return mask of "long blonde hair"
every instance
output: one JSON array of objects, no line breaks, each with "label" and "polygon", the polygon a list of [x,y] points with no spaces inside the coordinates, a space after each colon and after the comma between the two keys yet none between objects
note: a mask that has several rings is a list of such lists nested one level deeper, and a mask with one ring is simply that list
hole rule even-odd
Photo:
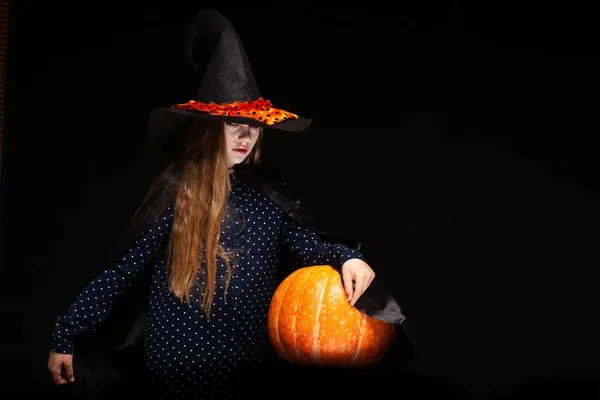
[{"label": "long blonde hair", "polygon": [[[175,133],[181,135],[175,159],[167,166],[154,182],[143,204],[147,202],[155,195],[153,205],[156,211],[172,204],[174,216],[168,247],[169,265],[168,288],[182,303],[191,305],[194,289],[197,285],[200,289],[201,305],[208,320],[210,313],[217,283],[217,258],[223,259],[228,271],[225,283],[225,296],[234,271],[232,264],[232,255],[227,252],[220,243],[221,223],[231,186],[226,154],[223,122],[196,119],[181,132]],[[245,164],[258,165],[260,156],[262,129],[258,141],[249,156],[244,160]]]}]

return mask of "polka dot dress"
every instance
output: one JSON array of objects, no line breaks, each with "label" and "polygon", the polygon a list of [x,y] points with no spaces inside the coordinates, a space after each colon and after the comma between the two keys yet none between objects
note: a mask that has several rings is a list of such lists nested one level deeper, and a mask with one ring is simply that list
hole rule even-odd
[{"label": "polka dot dress", "polygon": [[[211,320],[207,320],[199,304],[200,293],[196,291],[192,305],[184,305],[168,291],[166,250],[173,216],[171,207],[136,241],[135,245],[86,286],[65,314],[58,318],[51,337],[51,350],[60,353],[74,353],[73,338],[95,329],[109,316],[115,299],[126,292],[143,270],[152,268],[150,307],[145,330],[145,354],[152,392],[160,399],[230,399],[236,371],[260,362],[270,350],[267,328],[268,307],[276,287],[278,261],[283,250],[295,256],[299,267],[318,264],[328,264],[338,266],[350,258],[363,258],[360,253],[343,245],[325,243],[318,235],[290,220],[275,203],[248,185],[233,178],[232,189],[222,223],[221,244],[235,254],[235,274],[225,294],[224,286],[227,270],[224,261],[218,260],[216,291],[211,311]],[[203,277],[200,273],[198,279],[202,281]]]}]

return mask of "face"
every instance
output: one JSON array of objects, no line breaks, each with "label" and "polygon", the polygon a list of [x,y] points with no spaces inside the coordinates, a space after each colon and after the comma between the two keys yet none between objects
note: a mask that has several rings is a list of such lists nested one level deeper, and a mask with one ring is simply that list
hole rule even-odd
[{"label": "face", "polygon": [[258,139],[260,132],[260,128],[257,126],[227,122],[224,125],[224,129],[226,152],[229,169],[230,168],[237,164],[243,162],[253,149]]}]

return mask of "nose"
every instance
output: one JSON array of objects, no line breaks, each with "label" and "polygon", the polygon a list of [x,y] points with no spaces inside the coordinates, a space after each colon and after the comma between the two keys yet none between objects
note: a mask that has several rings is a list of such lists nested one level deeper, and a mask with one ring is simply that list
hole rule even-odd
[{"label": "nose", "polygon": [[239,137],[243,138],[244,137],[251,137],[250,128],[250,126],[246,124],[244,124],[240,125],[241,129],[240,130]]}]

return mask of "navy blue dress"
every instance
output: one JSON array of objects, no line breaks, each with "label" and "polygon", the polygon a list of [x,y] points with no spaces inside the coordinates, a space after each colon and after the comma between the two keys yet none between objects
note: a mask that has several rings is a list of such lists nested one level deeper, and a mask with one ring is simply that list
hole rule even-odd
[{"label": "navy blue dress", "polygon": [[295,223],[270,199],[250,186],[234,178],[226,212],[222,221],[221,244],[236,254],[235,264],[236,272],[225,295],[223,281],[226,276],[225,262],[218,260],[217,283],[210,322],[199,307],[199,290],[194,293],[192,306],[182,304],[168,289],[166,251],[173,214],[170,207],[141,235],[133,246],[86,286],[65,314],[57,319],[51,338],[51,350],[60,353],[75,353],[73,342],[75,337],[94,330],[108,317],[117,298],[126,293],[143,270],[152,269],[152,277],[148,316],[144,336],[145,361],[150,376],[151,390],[160,399],[189,399],[228,398],[234,373],[240,369],[261,361],[271,349],[267,329],[268,308],[277,284],[277,269],[282,252],[294,255],[298,267],[321,264],[327,264],[339,267],[350,258],[364,258],[359,252],[344,245],[327,243],[315,233]]}]

